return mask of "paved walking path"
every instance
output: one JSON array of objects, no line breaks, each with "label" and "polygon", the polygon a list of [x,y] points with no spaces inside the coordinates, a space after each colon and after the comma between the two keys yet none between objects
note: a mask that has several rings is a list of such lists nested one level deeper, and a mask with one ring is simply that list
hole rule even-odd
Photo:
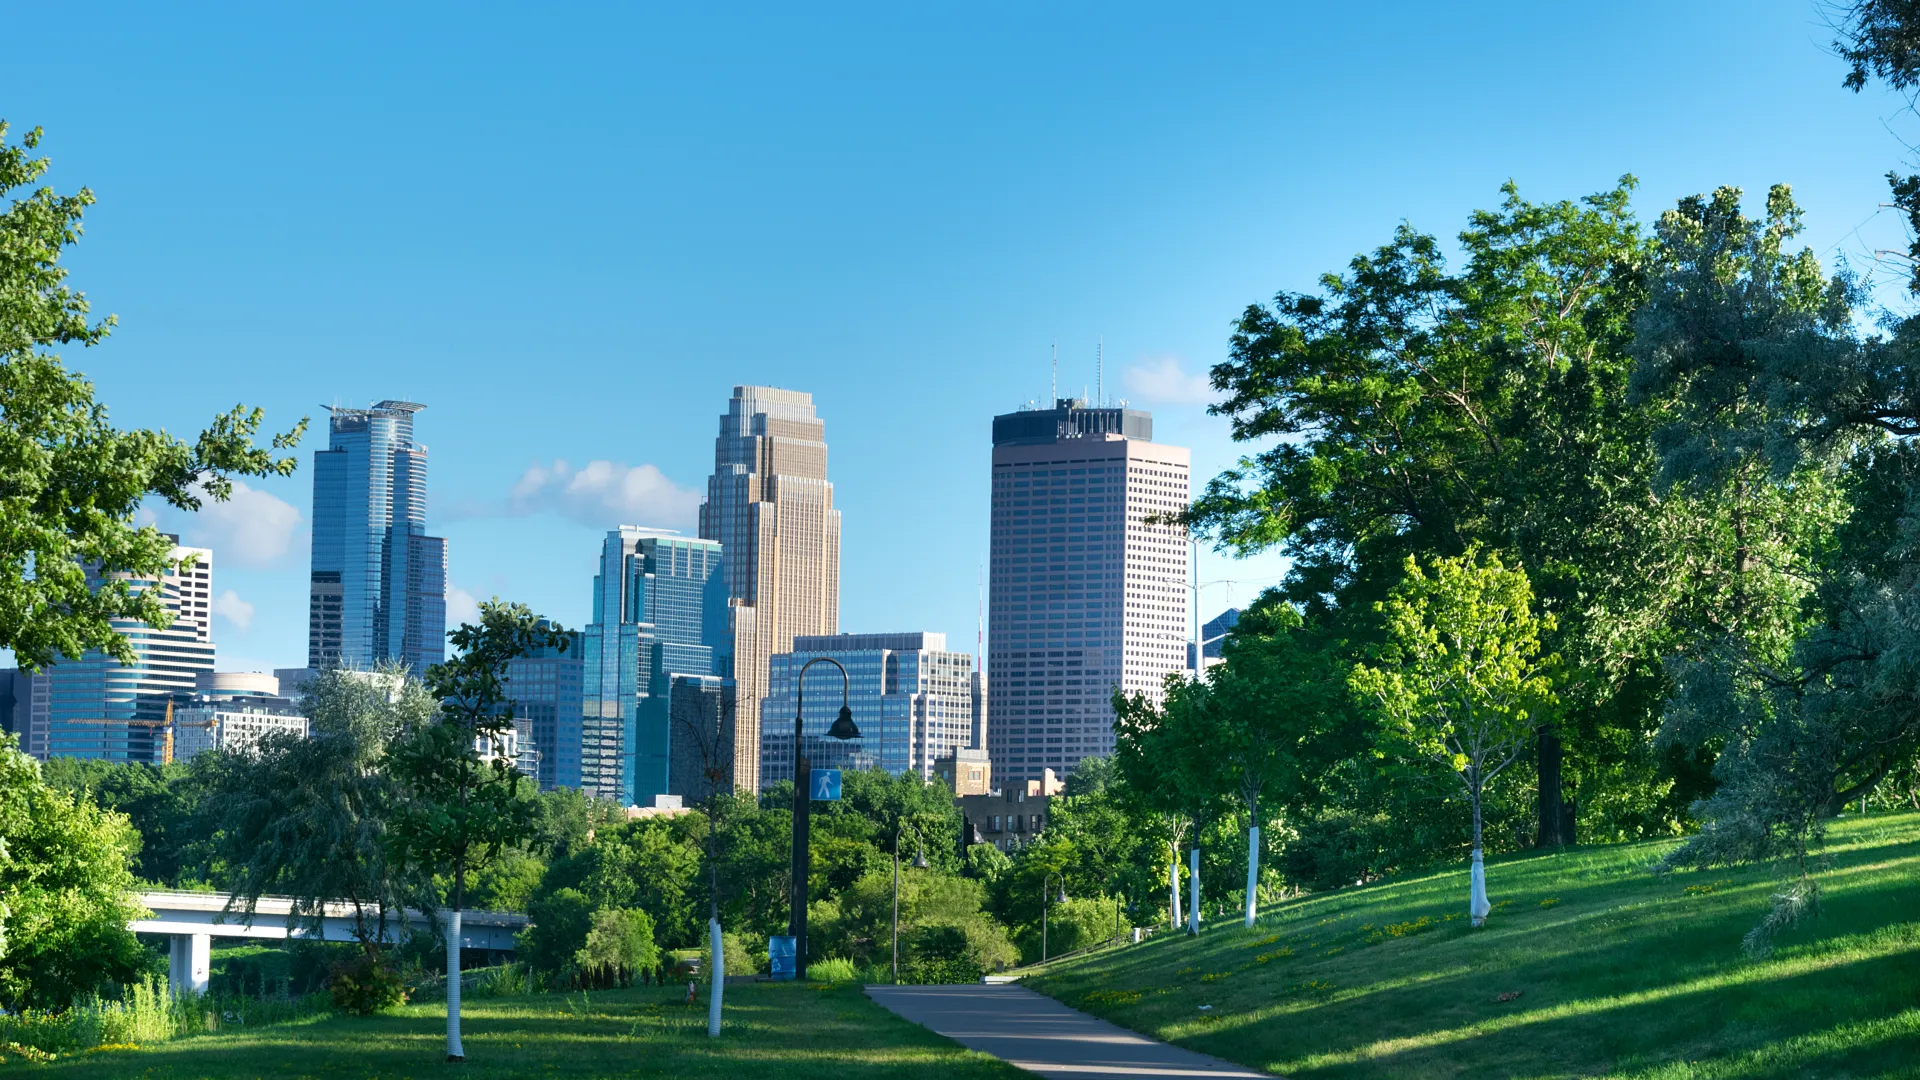
[{"label": "paved walking path", "polygon": [[1272,1080],[1271,1075],[1179,1048],[1115,1026],[1021,986],[970,984],[943,986],[869,986],[866,992],[873,1001],[905,1018],[921,1024],[972,1049],[988,1053],[1025,1070],[1060,1080],[1147,1080],[1151,1078],[1220,1078],[1224,1080]]}]

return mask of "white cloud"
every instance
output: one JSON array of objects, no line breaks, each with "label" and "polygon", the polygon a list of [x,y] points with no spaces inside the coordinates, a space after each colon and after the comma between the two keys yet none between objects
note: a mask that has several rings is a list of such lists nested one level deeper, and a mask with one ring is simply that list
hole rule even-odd
[{"label": "white cloud", "polygon": [[597,459],[576,470],[563,460],[555,460],[550,465],[534,464],[525,471],[510,491],[506,512],[517,516],[551,512],[599,527],[632,524],[684,529],[693,526],[701,496],[694,491],[677,486],[652,464],[630,465]]},{"label": "white cloud", "polygon": [[1144,361],[1128,366],[1123,373],[1123,384],[1130,395],[1147,402],[1192,405],[1208,404],[1214,396],[1207,375],[1187,372],[1178,358],[1169,356]]},{"label": "white cloud", "polygon": [[472,593],[455,585],[449,584],[446,594],[446,617],[448,630],[454,629],[462,624],[478,624],[480,616],[478,601]]},{"label": "white cloud", "polygon": [[212,604],[213,613],[227,622],[243,633],[249,630],[255,615],[255,606],[244,600],[231,588],[218,593]]},{"label": "white cloud", "polygon": [[135,517],[138,524],[155,524],[163,530],[179,534],[188,546],[208,547],[215,552],[215,566],[262,567],[274,565],[288,552],[303,517],[296,507],[267,492],[252,488],[240,480],[233,480],[231,498],[223,503],[204,499],[200,512],[191,515],[159,502],[143,506]]}]

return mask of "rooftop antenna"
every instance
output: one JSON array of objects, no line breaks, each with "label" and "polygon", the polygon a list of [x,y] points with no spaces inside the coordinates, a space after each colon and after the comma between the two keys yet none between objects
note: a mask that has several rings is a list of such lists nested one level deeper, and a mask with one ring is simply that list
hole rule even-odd
[{"label": "rooftop antenna", "polygon": [[1103,334],[1097,340],[1096,390],[1098,395],[1097,407],[1105,408],[1104,387],[1103,344]]},{"label": "rooftop antenna", "polygon": [[1049,408],[1057,406],[1058,399],[1057,388],[1057,371],[1058,367],[1057,354],[1057,337],[1052,344],[1052,380],[1050,386]]}]

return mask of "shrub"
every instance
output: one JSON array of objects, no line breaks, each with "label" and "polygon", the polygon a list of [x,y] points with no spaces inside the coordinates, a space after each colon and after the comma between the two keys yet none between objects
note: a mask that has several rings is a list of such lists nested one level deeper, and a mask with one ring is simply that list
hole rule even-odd
[{"label": "shrub", "polygon": [[1278,860],[1280,872],[1289,883],[1312,891],[1324,891],[1379,877],[1388,868],[1389,858],[1385,821],[1343,809],[1302,818],[1295,826],[1296,835],[1286,846]]},{"label": "shrub", "polygon": [[402,978],[384,959],[374,954],[363,953],[353,959],[339,964],[333,969],[329,989],[330,997],[336,1009],[356,1015],[367,1016],[394,1008],[405,1002],[407,995]]},{"label": "shrub", "polygon": [[851,982],[857,979],[857,970],[850,959],[836,957],[813,963],[808,966],[806,973],[808,980],[816,982],[833,983]]},{"label": "shrub", "polygon": [[658,963],[659,950],[654,941],[654,922],[645,911],[635,908],[616,908],[594,911],[584,944],[575,953],[574,962],[581,970],[624,979],[644,967],[649,968]]},{"label": "shrub", "polygon": [[916,958],[902,966],[901,979],[903,983],[923,985],[934,985],[978,983],[984,974],[980,966],[971,956],[963,955],[947,958]]}]

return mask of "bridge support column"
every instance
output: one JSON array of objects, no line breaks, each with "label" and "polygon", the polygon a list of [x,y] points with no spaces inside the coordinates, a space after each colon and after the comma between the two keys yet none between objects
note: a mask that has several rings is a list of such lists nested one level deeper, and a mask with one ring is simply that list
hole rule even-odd
[{"label": "bridge support column", "polygon": [[169,983],[176,994],[190,990],[195,993],[206,993],[210,971],[210,934],[173,934],[170,941]]}]

